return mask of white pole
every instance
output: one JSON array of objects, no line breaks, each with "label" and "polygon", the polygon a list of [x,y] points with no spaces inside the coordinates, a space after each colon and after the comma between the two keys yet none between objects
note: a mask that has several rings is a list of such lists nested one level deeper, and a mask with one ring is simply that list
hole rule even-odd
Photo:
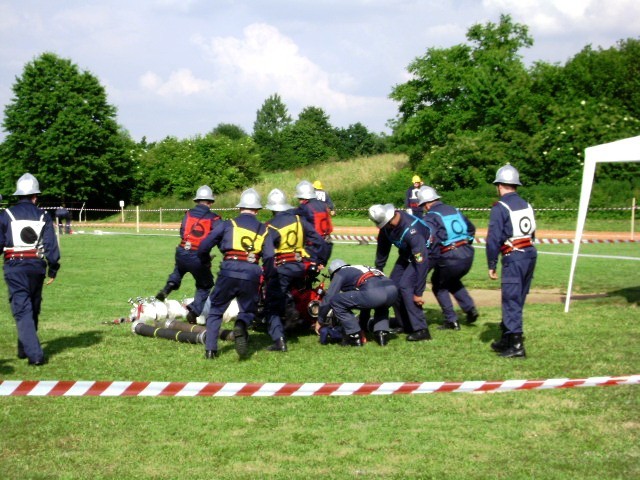
[{"label": "white pole", "polygon": [[162,207],[160,207],[159,210],[159,220],[160,226],[162,229],[162,222],[163,224],[162,217]]},{"label": "white pole", "polygon": [[635,196],[632,199],[631,221],[631,240],[634,240],[635,220],[636,200]]},{"label": "white pole", "polygon": [[140,230],[139,221],[140,221],[139,214],[139,207],[140,206],[136,205],[136,231],[138,234]]}]

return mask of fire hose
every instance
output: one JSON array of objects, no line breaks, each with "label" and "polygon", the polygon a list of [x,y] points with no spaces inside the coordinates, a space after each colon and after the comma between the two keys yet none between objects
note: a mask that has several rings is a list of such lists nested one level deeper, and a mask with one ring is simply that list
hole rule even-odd
[{"label": "fire hose", "polygon": [[206,332],[195,332],[183,331],[170,328],[156,327],[137,321],[132,323],[132,331],[137,334],[142,336],[172,340],[183,343],[196,344],[204,344]]}]

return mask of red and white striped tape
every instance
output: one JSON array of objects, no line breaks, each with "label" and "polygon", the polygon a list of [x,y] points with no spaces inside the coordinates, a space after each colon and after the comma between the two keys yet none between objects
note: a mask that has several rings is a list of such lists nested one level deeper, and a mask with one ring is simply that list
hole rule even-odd
[{"label": "red and white striped tape", "polygon": [[126,396],[151,397],[161,396],[178,397],[206,396],[215,397],[249,396],[254,397],[289,396],[331,396],[448,393],[475,393],[584,387],[624,385],[632,385],[640,383],[640,375],[593,377],[583,379],[572,379],[562,378],[539,380],[473,381],[455,382],[396,382],[374,383],[219,383],[197,382],[142,382],[120,381],[32,381],[10,380],[0,381],[0,396],[91,396],[114,397]]},{"label": "red and white striped tape", "polygon": [[[368,235],[352,235],[332,234],[331,237],[333,241],[346,241],[362,243],[377,243],[377,237]],[[640,239],[583,239],[581,239],[581,244],[602,243],[640,243]],[[555,239],[553,238],[536,238],[535,243],[538,244],[574,244],[574,238]],[[486,238],[480,237],[476,237],[473,243],[482,244],[486,244]]]}]

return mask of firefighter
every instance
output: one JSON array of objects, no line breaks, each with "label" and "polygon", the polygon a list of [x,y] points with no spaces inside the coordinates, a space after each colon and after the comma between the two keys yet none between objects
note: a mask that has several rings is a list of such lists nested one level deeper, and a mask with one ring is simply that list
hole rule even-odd
[{"label": "firefighter", "polygon": [[263,278],[263,270],[259,263],[260,259],[267,264],[273,264],[273,244],[266,238],[267,227],[256,218],[258,211],[262,208],[260,195],[252,187],[243,192],[237,205],[241,213],[235,218],[217,223],[211,232],[201,243],[197,253],[201,262],[210,266],[210,252],[216,245],[223,255],[216,285],[210,295],[210,309],[206,320],[205,359],[214,359],[217,355],[217,344],[223,315],[233,298],[237,299],[239,310],[233,331],[236,352],[241,359],[248,356],[248,327],[252,324],[258,306],[260,285]]},{"label": "firefighter", "polygon": [[394,308],[396,319],[400,321],[404,331],[408,333],[406,341],[415,341],[432,340],[422,306],[424,302],[422,298],[426,284],[426,279],[429,268],[428,243],[431,236],[430,228],[420,219],[400,210],[396,210],[392,204],[376,204],[369,208],[369,217],[380,230],[377,239],[377,244],[375,268],[383,270],[387,262],[392,244],[398,248],[398,257],[391,273],[390,278],[398,288],[399,295]]},{"label": "firefighter", "polygon": [[335,206],[329,194],[323,187],[323,185],[320,180],[316,180],[312,183],[315,190],[316,198],[320,201],[325,203],[329,209],[331,216],[335,216],[336,212],[335,211]]},{"label": "firefighter", "polygon": [[405,204],[406,212],[419,218],[422,218],[423,214],[423,209],[419,205],[417,199],[417,195],[419,190],[423,185],[421,178],[417,175],[412,176],[412,185],[407,189],[405,197]]},{"label": "firefighter", "polygon": [[197,204],[185,213],[181,224],[180,231],[181,242],[176,248],[174,271],[169,275],[166,285],[155,296],[160,301],[164,301],[171,291],[178,290],[186,273],[190,273],[194,277],[196,289],[193,302],[188,305],[187,322],[195,324],[204,307],[207,298],[214,284],[214,280],[209,261],[204,264],[198,257],[197,252],[201,243],[221,219],[219,215],[211,210],[211,205],[216,201],[210,186],[204,185],[197,189],[196,195],[193,200]]},{"label": "firefighter", "polygon": [[[320,265],[327,265],[332,252],[333,245],[331,239],[331,235],[333,228],[330,210],[326,203],[321,201],[316,198],[315,188],[310,182],[303,180],[297,184],[295,195],[299,201],[299,205],[295,213],[306,219],[312,225],[324,241],[319,251],[313,253],[317,258]],[[312,250],[317,247],[311,245],[306,245],[307,250]]]},{"label": "firefighter", "polygon": [[471,245],[475,235],[475,227],[471,221],[457,209],[442,202],[436,190],[429,186],[422,186],[418,193],[418,204],[425,209],[426,214],[423,218],[431,228],[432,234],[432,241],[429,248],[430,252],[430,261],[433,271],[431,278],[432,290],[440,306],[444,316],[444,323],[437,328],[442,329],[461,330],[451,297],[452,295],[465,313],[468,324],[474,323],[479,316],[474,302],[469,293],[462,283],[462,279],[471,269],[474,257],[474,249]]},{"label": "firefighter", "polygon": [[317,254],[323,247],[324,241],[309,222],[295,212],[294,207],[287,202],[286,194],[278,189],[274,189],[268,194],[266,208],[273,212],[273,216],[267,223],[269,230],[268,236],[272,240],[275,252],[273,269],[265,269],[266,279],[265,314],[268,332],[273,342],[266,350],[287,352],[287,346],[282,318],[285,314],[288,293],[293,282],[304,280],[310,270],[315,272],[319,267]]},{"label": "firefighter", "polygon": [[350,265],[341,259],[334,259],[329,266],[329,271],[331,282],[320,306],[318,320],[320,325],[326,324],[327,313],[331,310],[343,329],[345,334],[346,345],[355,346],[363,346],[363,341],[359,319],[353,314],[353,309],[374,309],[374,317],[369,322],[367,330],[373,332],[375,340],[381,347],[387,345],[389,332],[389,309],[396,301],[398,297],[398,290],[394,282],[386,277],[381,270],[362,265]]},{"label": "firefighter", "polygon": [[491,348],[503,357],[525,357],[523,330],[523,308],[533,277],[537,259],[537,251],[534,245],[536,225],[534,212],[530,204],[520,197],[517,192],[517,187],[521,185],[517,169],[508,164],[498,169],[494,183],[500,200],[492,206],[488,227],[486,252],[490,279],[497,280],[498,276],[496,271],[499,253],[502,254],[501,288],[502,298],[502,307],[501,338],[491,344]]},{"label": "firefighter", "polygon": [[17,182],[17,188],[14,194],[18,197],[17,203],[0,214],[0,244],[4,253],[4,276],[8,289],[10,306],[16,323],[18,336],[17,355],[20,359],[28,358],[28,364],[34,366],[44,365],[47,361],[40,343],[37,333],[41,308],[43,286],[47,277],[46,285],[52,284],[60,267],[60,254],[53,221],[49,214],[36,206],[37,198],[40,193],[38,180],[29,173],[24,173]]}]

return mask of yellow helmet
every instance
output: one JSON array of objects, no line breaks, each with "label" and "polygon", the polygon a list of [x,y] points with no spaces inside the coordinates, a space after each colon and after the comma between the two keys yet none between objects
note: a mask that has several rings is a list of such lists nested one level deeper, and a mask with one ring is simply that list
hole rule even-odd
[{"label": "yellow helmet", "polygon": [[421,179],[418,175],[414,175],[412,178],[412,183],[421,183]]},{"label": "yellow helmet", "polygon": [[322,181],[317,180],[313,182],[313,186],[314,188],[319,190],[323,190],[323,186],[321,182]]}]

